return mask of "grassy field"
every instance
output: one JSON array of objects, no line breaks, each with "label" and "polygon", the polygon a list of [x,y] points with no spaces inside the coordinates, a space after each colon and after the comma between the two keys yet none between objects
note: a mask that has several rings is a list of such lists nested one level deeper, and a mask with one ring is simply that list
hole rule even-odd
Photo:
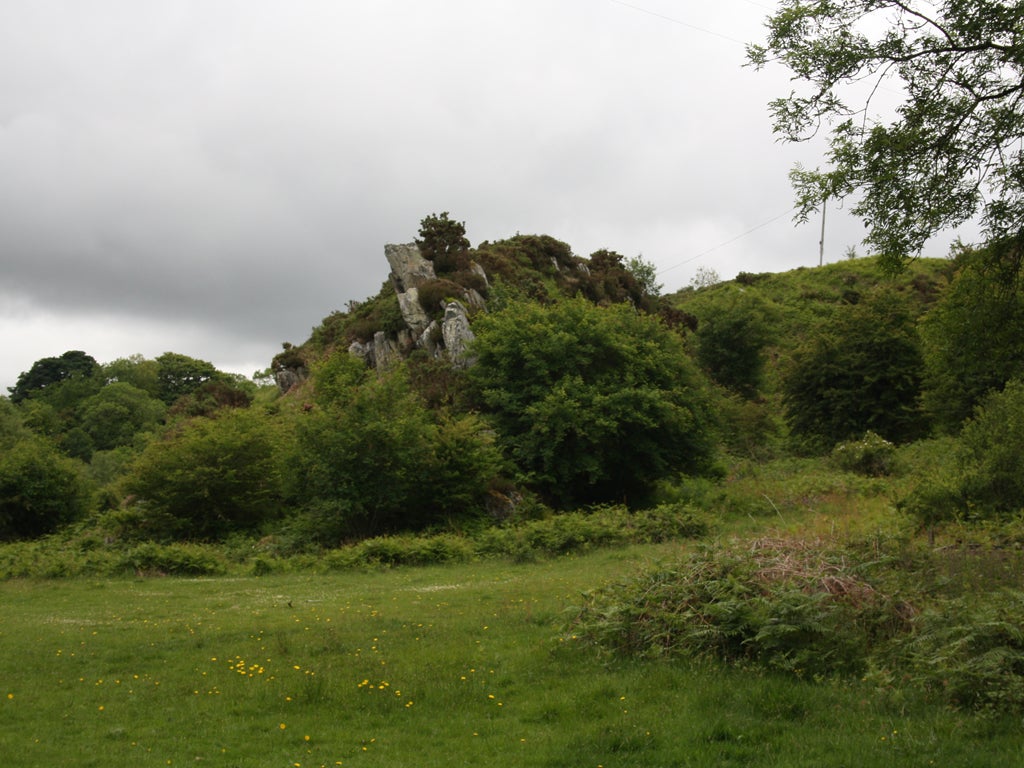
[{"label": "grassy field", "polygon": [[454,566],[243,578],[10,581],[0,584],[0,751],[4,766],[397,766],[840,766],[1008,766],[1020,764],[1024,738],[1004,721],[958,714],[927,703],[884,696],[859,683],[816,683],[718,666],[602,660],[564,631],[582,592],[654,560],[671,558],[682,545],[649,545],[519,565],[498,561]]}]

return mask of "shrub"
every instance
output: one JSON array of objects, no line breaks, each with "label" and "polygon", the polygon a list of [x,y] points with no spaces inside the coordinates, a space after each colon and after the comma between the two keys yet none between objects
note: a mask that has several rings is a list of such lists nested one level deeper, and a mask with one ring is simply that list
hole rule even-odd
[{"label": "shrub", "polygon": [[197,418],[183,424],[159,440],[150,443],[136,462],[125,482],[126,493],[134,495],[140,507],[140,520],[155,538],[219,539],[239,530],[252,530],[277,513],[280,507],[280,477],[276,453],[277,440],[270,419],[257,411],[232,409],[221,413],[215,418]]},{"label": "shrub", "polygon": [[842,306],[833,319],[798,352],[784,382],[784,403],[787,420],[794,434],[816,447],[830,448],[837,442],[851,439],[870,430],[893,442],[905,442],[922,436],[926,423],[919,405],[923,364],[913,321],[906,299],[891,292],[882,292],[857,304]]},{"label": "shrub", "polygon": [[659,480],[683,472],[699,474],[711,470],[713,447],[711,410],[705,382],[687,357],[681,339],[658,321],[623,305],[597,307],[583,299],[572,299],[549,306],[513,301],[504,310],[478,318],[473,351],[479,362],[467,372],[498,431],[499,442],[528,485],[556,505],[566,509],[584,504],[628,502],[642,507]]},{"label": "shrub", "polygon": [[1024,379],[1009,382],[1003,391],[990,394],[977,409],[973,418],[965,426],[961,435],[962,493],[968,504],[977,508],[974,514],[1006,514],[1024,509]]},{"label": "shrub", "polygon": [[939,426],[948,432],[955,433],[987,392],[1001,389],[1008,380],[1024,375],[1024,279],[1020,271],[1019,245],[1010,243],[1005,245],[995,244],[979,251],[967,251],[959,255],[960,270],[935,307],[922,319],[921,330],[925,357],[924,404]]},{"label": "shrub", "polygon": [[210,575],[218,575],[226,572],[226,565],[217,550],[211,547],[182,543],[160,544],[152,542],[145,542],[125,552],[121,560],[122,566],[138,575],[185,575],[189,576]]},{"label": "shrub", "polygon": [[1024,710],[1024,592],[1007,590],[938,603],[913,620],[913,632],[901,635],[877,659],[870,679],[889,685],[909,682],[931,692],[942,700],[957,707],[1000,715]]},{"label": "shrub", "polygon": [[859,440],[839,444],[832,450],[831,459],[840,469],[870,476],[882,476],[889,475],[893,469],[896,451],[895,445],[869,430]]},{"label": "shrub", "polygon": [[62,526],[84,516],[91,505],[91,487],[85,478],[84,467],[80,462],[62,455],[52,444],[42,438],[28,437],[17,442],[0,455],[0,540],[38,537],[55,531]]},{"label": "shrub", "polygon": [[853,564],[848,552],[793,540],[759,540],[748,551],[708,548],[672,566],[660,566],[588,594],[571,627],[572,633],[608,651],[629,656],[711,658],[756,664],[805,676],[859,673],[867,668],[869,652],[877,639],[892,636],[905,622],[906,606],[878,591]]}]

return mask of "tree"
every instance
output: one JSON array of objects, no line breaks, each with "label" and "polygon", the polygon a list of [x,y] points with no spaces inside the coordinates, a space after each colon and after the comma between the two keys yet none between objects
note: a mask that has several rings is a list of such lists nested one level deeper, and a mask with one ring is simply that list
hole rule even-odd
[{"label": "tree", "polygon": [[[775,132],[788,141],[803,141],[826,127],[830,132],[829,167],[811,171],[796,167],[791,174],[799,206],[798,217],[804,220],[827,199],[856,196],[852,211],[863,218],[869,230],[865,241],[891,270],[901,267],[937,232],[964,223],[980,213],[985,232],[992,241],[1024,233],[1024,158],[1019,140],[1024,131],[1024,4],[979,0],[784,0],[767,20],[767,42],[747,48],[749,59],[758,69],[778,60],[808,87],[771,103]],[[899,93],[901,100],[890,120],[880,120],[872,113],[874,99],[881,91]]]},{"label": "tree", "polygon": [[1024,510],[1024,472],[1020,471],[1024,463],[1024,380],[1012,380],[1000,391],[990,393],[977,408],[972,419],[967,422],[961,436],[960,460],[962,471],[961,496],[971,513],[982,516],[986,513],[1018,513]]},{"label": "tree", "polygon": [[499,457],[485,426],[472,416],[435,418],[411,388],[403,365],[378,376],[345,351],[339,351],[315,368],[316,408],[298,416],[296,449],[289,463],[288,480],[291,499],[312,518],[307,533],[323,544],[333,545],[347,537],[416,529],[481,510],[488,482],[497,473]]},{"label": "tree", "polygon": [[656,319],[623,304],[601,307],[580,298],[562,300],[550,306],[521,301],[511,302],[504,310],[476,319],[474,352],[479,358],[468,374],[497,429],[499,442],[527,482],[552,502],[562,507],[595,502],[645,502],[657,481],[682,472],[697,473],[709,470],[712,459],[712,419],[702,378],[685,353],[681,338]]},{"label": "tree", "polygon": [[91,440],[92,447],[97,450],[107,450],[130,444],[138,433],[154,429],[166,413],[166,405],[145,391],[128,383],[115,382],[107,385],[79,405],[77,413],[81,427]]},{"label": "tree", "polygon": [[88,511],[92,497],[81,463],[62,455],[48,440],[33,436],[21,440],[0,454],[0,539],[32,538],[52,533],[61,526],[79,519]]},{"label": "tree", "polygon": [[438,272],[451,272],[465,269],[468,265],[468,252],[471,246],[470,242],[466,237],[465,223],[450,219],[447,211],[439,214],[432,214],[421,220],[419,236],[415,241],[423,257],[433,262]]},{"label": "tree", "polygon": [[[958,254],[959,269],[937,304],[922,318],[921,331],[925,359],[924,406],[943,430],[955,433],[987,392],[1000,389],[1012,378],[1024,376],[1024,294],[1020,290],[1019,249],[1005,247],[1006,242],[999,242],[979,251],[968,249]],[[1018,274],[1017,281],[1007,281],[1006,272]]]},{"label": "tree", "polygon": [[23,372],[19,377],[14,387],[8,389],[11,401],[17,403],[39,392],[75,377],[90,378],[98,368],[98,364],[94,358],[82,351],[72,350],[64,353],[58,357],[43,358],[35,362],[28,372]]},{"label": "tree", "polygon": [[218,377],[220,374],[212,363],[189,357],[183,354],[168,352],[156,358],[157,368],[158,395],[166,404],[170,405],[181,396],[191,394],[205,382]]},{"label": "tree", "polygon": [[653,263],[644,259],[642,254],[627,260],[625,266],[640,287],[644,294],[653,298],[660,296],[663,284],[657,282],[657,268]]},{"label": "tree", "polygon": [[697,340],[697,361],[717,383],[748,399],[755,397],[761,385],[765,361],[763,351],[770,339],[767,303],[763,300],[750,294],[731,290],[708,305],[699,315],[699,325],[695,335]]},{"label": "tree", "polygon": [[197,418],[180,425],[162,438],[149,444],[135,463],[125,482],[125,491],[134,496],[140,519],[140,533],[158,539],[183,538],[205,540],[219,539],[235,531],[252,530],[277,513],[280,502],[280,476],[276,452],[277,439],[268,416],[248,409],[229,409],[220,412],[216,418]]},{"label": "tree", "polygon": [[837,442],[860,437],[869,430],[892,442],[903,442],[921,437],[927,424],[920,407],[921,382],[923,363],[913,320],[903,298],[891,291],[863,298],[858,304],[842,306],[834,317],[797,353],[783,383],[786,418],[793,433],[816,447],[829,448]]}]

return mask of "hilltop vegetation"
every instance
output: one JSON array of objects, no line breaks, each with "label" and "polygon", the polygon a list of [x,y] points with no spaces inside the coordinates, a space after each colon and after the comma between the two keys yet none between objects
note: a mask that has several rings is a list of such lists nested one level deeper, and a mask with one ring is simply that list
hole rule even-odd
[{"label": "hilltop vegetation", "polygon": [[[169,352],[153,361],[131,356],[102,365],[80,350],[36,362],[1,403],[4,453],[0,466],[0,537],[19,540],[54,533],[72,524],[102,531],[106,541],[218,541],[241,534],[273,542],[282,554],[334,547],[345,541],[405,531],[462,529],[599,504],[646,508],[672,498],[694,477],[723,478],[736,460],[857,454],[866,466],[899,445],[947,437],[955,467],[899,502],[924,522],[1005,516],[1021,508],[1012,472],[1021,389],[1005,385],[1024,373],[1024,315],[1015,248],[962,249],[946,260],[917,260],[898,276],[885,275],[871,258],[778,274],[740,274],[736,279],[660,296],[651,264],[603,250],[583,259],[552,237],[523,235],[471,248],[462,225],[444,213],[423,219],[417,243],[432,270],[414,295],[431,326],[412,334],[392,280],[375,296],[327,316],[301,345],[286,344],[259,383],[221,374],[211,364]],[[436,324],[454,302],[469,315],[473,365],[453,365]],[[352,351],[377,339],[397,353],[372,367]]]}]

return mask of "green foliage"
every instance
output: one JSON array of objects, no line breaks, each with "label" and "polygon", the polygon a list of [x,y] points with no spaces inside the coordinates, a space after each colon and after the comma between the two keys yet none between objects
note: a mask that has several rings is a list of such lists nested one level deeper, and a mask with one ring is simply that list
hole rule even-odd
[{"label": "green foliage", "polygon": [[280,475],[275,452],[278,440],[270,421],[257,411],[231,409],[220,412],[216,418],[198,418],[183,423],[146,447],[125,481],[125,491],[135,497],[133,513],[137,518],[128,528],[135,528],[136,535],[157,539],[184,538],[198,540],[220,539],[236,531],[253,529],[278,513],[280,506]]},{"label": "green foliage", "polygon": [[325,362],[317,379],[318,408],[298,416],[296,449],[290,461],[289,483],[292,501],[305,507],[309,533],[316,529],[318,542],[333,545],[347,536],[371,535],[403,529],[417,530],[445,519],[474,513],[499,459],[488,433],[474,417],[458,417],[438,423],[410,387],[404,367],[377,377],[342,351]]},{"label": "green foliage", "polygon": [[156,358],[157,369],[158,397],[169,406],[181,396],[191,394],[204,383],[221,375],[213,364],[177,353],[167,352]]},{"label": "green foliage", "polygon": [[[870,0],[819,2],[787,0],[767,19],[767,43],[749,47],[749,60],[758,67],[781,61],[804,86],[771,103],[775,132],[791,142],[804,139],[828,125],[831,131],[827,171],[796,169],[791,174],[804,220],[827,199],[857,196],[852,212],[864,218],[870,230],[866,242],[893,268],[899,268],[919,252],[933,234],[969,221],[980,212],[987,238],[995,240],[1024,231],[1024,178],[1019,138],[1024,132],[1024,111],[1020,97],[1024,66],[1019,31],[1024,21],[1024,8],[1020,4],[990,1],[936,4]],[[893,119],[888,124],[860,118],[862,111],[871,112],[870,98],[880,87],[902,94]],[[847,105],[845,91],[870,103]]]},{"label": "green foliage", "polygon": [[650,297],[656,297],[660,296],[663,285],[657,282],[657,269],[655,264],[644,259],[642,255],[626,259],[625,267],[639,286],[643,294]]},{"label": "green foliage", "polygon": [[946,432],[955,433],[987,392],[1001,388],[1009,379],[1024,375],[1024,294],[1019,262],[1022,252],[1018,245],[1003,243],[978,251],[965,250],[959,254],[957,261],[961,266],[952,283],[944,292],[938,303],[923,319],[921,330],[926,367],[924,381],[924,406]]},{"label": "green foliage", "polygon": [[797,352],[784,383],[784,402],[787,419],[794,434],[823,448],[853,438],[870,430],[893,442],[903,442],[922,436],[926,423],[919,405],[923,364],[915,328],[905,300],[891,292],[880,292],[854,305],[847,305]]},{"label": "green foliage", "polygon": [[840,443],[833,448],[831,458],[840,469],[870,476],[883,476],[892,473],[897,449],[894,444],[886,440],[873,432],[868,431],[859,440]]},{"label": "green foliage", "polygon": [[[376,332],[380,331],[391,337],[406,327],[396,295],[394,287],[390,280],[384,283],[378,295],[356,306],[344,325],[344,347],[354,341],[367,342],[371,340]],[[314,330],[314,340],[318,341],[323,338],[324,344],[320,351],[329,351],[331,342],[336,340],[337,331],[333,331],[330,335]]]},{"label": "green foliage", "polygon": [[108,450],[131,444],[138,433],[153,430],[162,420],[166,412],[165,404],[145,391],[125,382],[118,381],[108,384],[78,405],[77,414],[78,421],[96,450]]},{"label": "green foliage", "polygon": [[[591,254],[586,264],[589,277],[581,283],[582,293],[598,304],[629,302],[634,306],[649,311],[656,309],[655,295],[647,293],[645,289],[653,285],[654,277],[651,266],[638,259],[628,263],[619,253],[603,249]],[[643,284],[634,272],[633,268],[640,270]]]},{"label": "green foliage", "polygon": [[424,258],[433,262],[437,273],[447,273],[466,269],[469,261],[468,253],[471,243],[465,236],[465,223],[450,219],[447,211],[440,214],[431,214],[420,221],[419,237],[415,242]]},{"label": "green foliage", "polygon": [[18,539],[42,536],[84,516],[91,505],[91,488],[86,480],[81,463],[63,456],[50,442],[42,438],[31,436],[20,440],[0,453],[0,539]]},{"label": "green foliage", "polygon": [[20,410],[13,405],[9,399],[0,396],[0,450],[5,450],[27,435],[27,429],[23,423]]},{"label": "green foliage", "polygon": [[651,568],[639,575],[591,592],[572,625],[572,632],[614,653],[650,658],[665,657],[716,658],[734,662],[748,662],[809,677],[861,673],[867,668],[868,654],[873,644],[894,634],[904,625],[906,606],[878,591],[853,564],[849,552],[810,545],[794,540],[760,540],[747,552],[710,547],[676,564]]},{"label": "green foliage", "polygon": [[17,403],[48,388],[75,377],[89,379],[99,367],[97,361],[85,352],[73,350],[56,357],[43,358],[35,362],[28,372],[22,372],[13,388],[9,388],[11,402]]},{"label": "green foliage", "polygon": [[101,366],[101,375],[107,384],[119,383],[131,385],[146,392],[151,396],[160,397],[160,382],[159,378],[160,366],[156,360],[147,359],[140,355],[133,355],[126,358],[120,358]]},{"label": "green foliage", "polygon": [[501,445],[531,486],[560,506],[609,501],[640,505],[658,480],[682,472],[698,473],[708,471],[712,459],[711,415],[703,382],[686,355],[680,339],[656,320],[623,305],[600,308],[581,298],[546,306],[516,301],[503,310],[477,319],[475,353],[479,361],[468,373],[497,428]]},{"label": "green foliage", "polygon": [[502,555],[521,561],[533,560],[541,556],[556,556],[600,547],[617,546],[632,543],[648,543],[700,537],[708,533],[708,524],[702,515],[694,509],[684,505],[664,504],[648,510],[632,512],[621,506],[602,507],[589,511],[550,514],[536,520],[523,521],[513,525],[485,529],[475,538],[479,554],[489,556]]},{"label": "green foliage", "polygon": [[928,690],[942,701],[962,709],[974,710],[994,715],[1024,712],[1024,591],[1003,590],[987,594],[940,602],[913,619],[913,632],[899,635],[885,652],[875,659],[876,667],[868,679],[881,685],[912,684]]},{"label": "green foliage", "polygon": [[697,361],[717,383],[747,398],[755,397],[762,383],[765,360],[765,347],[772,341],[770,311],[768,305],[756,295],[747,292],[731,291],[718,297],[714,303],[708,303],[698,317],[699,325],[695,335],[697,342]]},{"label": "green foliage", "polygon": [[1024,380],[1015,380],[1008,383],[1003,391],[991,394],[982,401],[973,418],[965,426],[961,435],[962,495],[975,515],[1014,513],[1024,510]]}]

